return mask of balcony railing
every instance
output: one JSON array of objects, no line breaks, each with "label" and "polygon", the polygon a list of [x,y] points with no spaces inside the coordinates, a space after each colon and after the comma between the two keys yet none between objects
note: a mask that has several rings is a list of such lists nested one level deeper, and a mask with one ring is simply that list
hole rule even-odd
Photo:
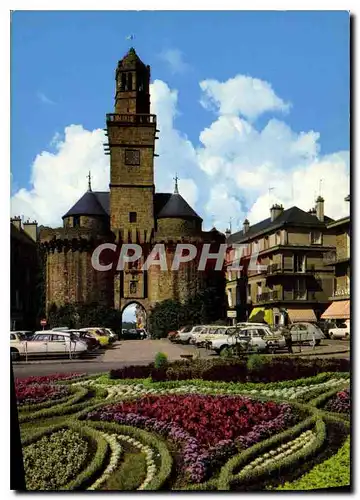
[{"label": "balcony railing", "polygon": [[266,292],[259,294],[256,295],[257,302],[266,302],[276,300],[280,299],[279,298],[279,293],[276,289],[276,291],[268,292]]},{"label": "balcony railing", "polygon": [[350,287],[340,287],[335,290],[334,295],[335,297],[348,296],[350,295]]},{"label": "balcony railing", "polygon": [[267,274],[269,275],[282,273],[291,274],[299,274],[314,273],[316,270],[315,265],[311,264],[305,268],[305,266],[301,268],[285,268],[281,265],[277,263],[275,263],[267,266]]},{"label": "balcony railing", "polygon": [[156,115],[152,114],[107,114],[107,122],[113,123],[130,124],[135,124],[156,125]]}]

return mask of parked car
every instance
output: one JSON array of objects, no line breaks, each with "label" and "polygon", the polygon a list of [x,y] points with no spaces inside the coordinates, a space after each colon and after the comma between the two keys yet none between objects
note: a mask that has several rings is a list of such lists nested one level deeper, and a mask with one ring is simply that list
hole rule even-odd
[{"label": "parked car", "polygon": [[316,324],[304,322],[298,322],[300,323],[295,323],[289,326],[289,329],[291,333],[293,343],[304,342],[313,342],[313,335],[315,332],[315,339],[316,345],[319,345],[325,337],[324,333],[320,329]]},{"label": "parked car", "polygon": [[79,330],[82,331],[86,332],[93,337],[98,340],[101,346],[105,346],[109,345],[110,341],[109,336],[104,334],[105,333],[100,330],[95,328],[83,328]]},{"label": "parked car", "polygon": [[110,343],[115,341],[117,338],[116,334],[114,333],[112,329],[104,327],[94,327],[96,326],[90,328],[98,330],[104,334],[104,335],[109,337],[109,341]]},{"label": "parked car", "polygon": [[84,341],[76,337],[74,341],[71,337],[71,334],[67,332],[55,332],[51,330],[46,330],[35,332],[31,340],[27,341],[25,337],[10,331],[10,352],[13,359],[18,359],[22,356],[26,355],[31,356],[69,355],[71,350],[72,357],[78,356],[88,351],[88,346]]},{"label": "parked car", "polygon": [[336,327],[332,328],[329,330],[329,334],[331,339],[342,339],[346,340],[349,339],[350,335],[350,320],[345,320],[345,321],[341,323]]},{"label": "parked car", "polygon": [[96,349],[100,347],[100,342],[95,338],[86,332],[84,331],[73,329],[67,330],[68,333],[72,333],[81,340],[83,340],[88,345],[88,349],[91,351]]},{"label": "parked car", "polygon": [[267,352],[285,348],[286,344],[285,340],[283,336],[275,336],[269,327],[264,325],[258,326],[248,325],[248,326],[240,328],[235,335],[224,335],[223,337],[214,339],[210,341],[211,343],[210,348],[219,354],[226,348],[240,344],[244,351]]},{"label": "parked car", "polygon": [[185,344],[189,344],[191,339],[193,338],[193,334],[200,332],[204,327],[205,326],[198,325],[196,326],[188,326],[184,327],[178,331],[178,333],[174,340],[177,342],[183,343]]},{"label": "parked car", "polygon": [[26,340],[30,340],[34,334],[34,332],[32,331],[15,331],[10,333],[15,333],[20,335],[24,337],[25,337]]}]

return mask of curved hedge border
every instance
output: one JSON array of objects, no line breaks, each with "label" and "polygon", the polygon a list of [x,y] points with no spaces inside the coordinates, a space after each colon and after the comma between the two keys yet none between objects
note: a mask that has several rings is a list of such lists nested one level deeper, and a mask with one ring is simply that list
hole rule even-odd
[{"label": "curved hedge border", "polygon": [[54,416],[59,416],[67,413],[71,413],[78,408],[77,407],[76,403],[79,403],[89,392],[87,388],[79,386],[75,391],[74,395],[61,404],[56,404],[52,406],[35,412],[27,411],[19,412],[19,423],[21,423],[49,417]]},{"label": "curved hedge border", "polygon": [[82,470],[78,476],[62,488],[62,490],[69,490],[80,489],[85,484],[89,482],[98,472],[102,467],[106,459],[108,451],[108,443],[100,434],[93,429],[78,422],[71,420],[68,422],[59,424],[47,428],[27,436],[25,435],[22,441],[24,447],[37,441],[43,437],[51,434],[61,429],[68,428],[79,433],[83,438],[90,442],[90,446],[96,446],[95,454],[90,458],[90,462],[86,468]]},{"label": "curved hedge border", "polygon": [[[218,490],[230,490],[230,486],[235,480],[240,481],[246,478],[246,479],[258,477],[269,472],[284,466],[284,461],[280,461],[273,467],[247,474],[242,474],[234,475],[235,470],[248,464],[250,460],[257,457],[278,445],[290,440],[294,439],[299,436],[302,432],[309,429],[318,423],[317,415],[312,415],[295,426],[285,431],[255,445],[241,453],[231,458],[221,469],[218,480]],[[325,431],[325,426],[324,421],[320,420],[324,429]],[[325,436],[323,436],[321,443],[324,441]],[[286,460],[285,463],[288,464],[290,460]],[[317,441],[314,445],[317,449]]]},{"label": "curved hedge border", "polygon": [[94,421],[87,421],[87,426],[104,431],[108,433],[128,435],[153,448],[160,454],[160,466],[158,472],[148,485],[143,490],[157,490],[161,488],[169,478],[172,470],[173,460],[165,441],[164,441],[156,435],[140,429],[133,427],[114,423]]},{"label": "curved hedge border", "polygon": [[350,435],[336,454],[323,462],[317,465],[306,474],[293,482],[287,483],[277,488],[277,490],[299,491],[304,490],[312,490],[350,485]]}]

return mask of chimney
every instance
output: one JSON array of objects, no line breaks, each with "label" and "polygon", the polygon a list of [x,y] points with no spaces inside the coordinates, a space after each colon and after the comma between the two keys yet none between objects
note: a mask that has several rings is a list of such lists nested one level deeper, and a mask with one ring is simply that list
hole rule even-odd
[{"label": "chimney", "polygon": [[10,219],[11,223],[19,230],[21,230],[22,229],[21,218],[20,216],[14,216],[14,217]]},{"label": "chimney", "polygon": [[308,212],[310,215],[317,216],[316,212],[316,208],[313,208],[308,211]]},{"label": "chimney", "polygon": [[319,221],[323,222],[324,220],[324,200],[320,195],[316,200],[316,215]]},{"label": "chimney", "polygon": [[243,232],[244,234],[248,232],[250,224],[249,223],[248,219],[245,219],[243,223]]},{"label": "chimney", "polygon": [[38,225],[37,221],[30,222],[29,219],[28,221],[24,223],[24,230],[27,235],[34,241],[37,242],[38,238]]},{"label": "chimney", "polygon": [[278,216],[282,214],[284,210],[283,206],[278,204],[274,204],[270,209],[271,221],[274,221]]}]

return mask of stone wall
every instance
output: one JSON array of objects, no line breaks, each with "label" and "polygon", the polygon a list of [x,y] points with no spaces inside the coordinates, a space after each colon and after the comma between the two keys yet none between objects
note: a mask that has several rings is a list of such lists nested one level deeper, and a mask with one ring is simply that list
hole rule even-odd
[{"label": "stone wall", "polygon": [[112,307],[113,303],[113,296],[112,273],[110,272],[97,271],[92,267],[91,260],[91,251],[83,251],[67,249],[48,251],[46,261],[46,309],[48,309],[53,302],[59,307],[67,303],[81,302],[86,303],[96,302],[102,305]]}]

